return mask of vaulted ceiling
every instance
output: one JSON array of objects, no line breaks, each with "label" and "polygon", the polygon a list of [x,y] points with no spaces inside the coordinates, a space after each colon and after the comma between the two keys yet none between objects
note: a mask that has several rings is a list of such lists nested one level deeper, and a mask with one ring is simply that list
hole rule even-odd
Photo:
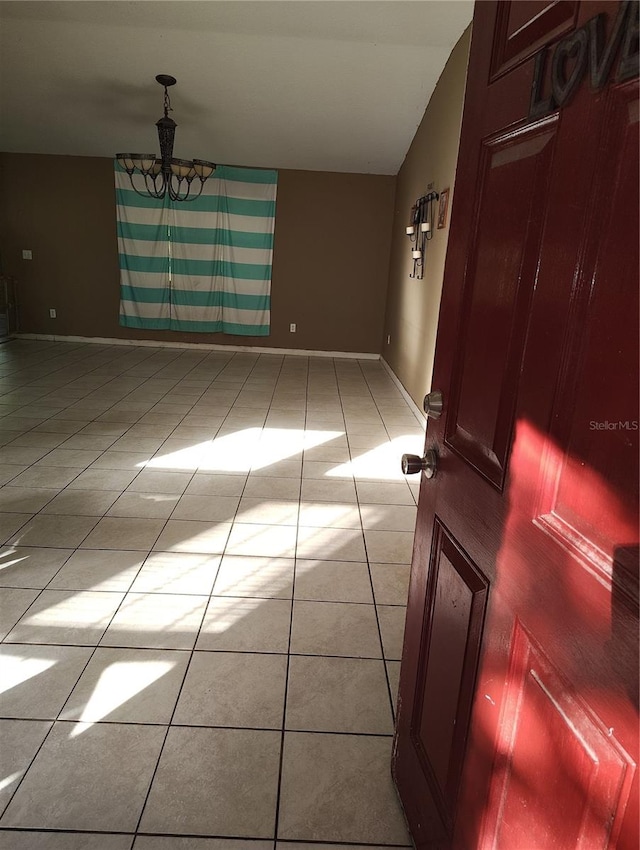
[{"label": "vaulted ceiling", "polygon": [[154,152],[158,147],[154,123],[162,114],[162,89],[155,81],[156,73],[172,74],[179,82],[171,90],[172,116],[178,125],[174,155],[238,165],[389,174],[397,173],[450,51],[471,20],[473,3],[466,0],[193,0],[153,0],[102,2],[3,0],[0,4],[0,151],[96,156],[111,156],[117,151]]}]

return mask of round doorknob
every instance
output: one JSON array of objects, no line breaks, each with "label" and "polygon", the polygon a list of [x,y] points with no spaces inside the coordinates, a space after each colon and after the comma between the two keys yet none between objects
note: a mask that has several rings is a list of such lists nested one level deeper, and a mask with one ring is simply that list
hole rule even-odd
[{"label": "round doorknob", "polygon": [[424,471],[426,477],[430,478],[434,477],[437,467],[437,453],[432,449],[428,449],[423,457],[411,454],[403,454],[401,464],[403,474],[408,475],[417,474]]}]

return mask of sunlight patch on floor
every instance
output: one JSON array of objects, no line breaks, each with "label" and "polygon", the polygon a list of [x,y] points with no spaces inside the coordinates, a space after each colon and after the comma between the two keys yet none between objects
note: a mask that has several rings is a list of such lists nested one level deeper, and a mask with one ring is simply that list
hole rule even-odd
[{"label": "sunlight patch on floor", "polygon": [[352,477],[363,479],[399,481],[405,481],[406,477],[402,472],[400,459],[404,453],[422,454],[424,438],[420,436],[410,435],[404,435],[385,442],[374,448],[367,450],[362,454],[348,462],[338,465],[326,473],[327,477],[341,478]]},{"label": "sunlight patch on floor", "polygon": [[228,556],[223,562],[214,587],[215,595],[250,597],[277,597],[280,592],[291,585],[293,574],[292,559]]},{"label": "sunlight patch on floor", "polygon": [[7,776],[0,780],[0,791],[10,786],[24,775],[24,771],[16,771],[16,772]]},{"label": "sunlight patch on floor", "polygon": [[170,661],[120,661],[112,664],[103,671],[78,721],[70,733],[69,738],[77,737],[97,722],[102,720],[119,707],[165,675],[175,664]]},{"label": "sunlight patch on floor", "polygon": [[299,454],[305,449],[313,448],[343,435],[344,431],[333,431],[254,427],[248,428],[166,454],[138,464],[139,467],[168,470],[175,470],[196,468],[200,471],[217,472],[248,472],[266,467]]},{"label": "sunlight patch on floor", "polygon": [[96,621],[104,619],[105,611],[102,603],[104,595],[98,592],[82,591],[66,591],[70,595],[59,602],[49,605],[41,610],[25,616],[21,622],[26,625],[37,626],[81,627],[94,625]]},{"label": "sunlight patch on floor", "polygon": [[[17,550],[13,547],[0,555],[1,562],[0,565],[0,571],[16,565],[28,559],[29,555],[23,555],[18,557]],[[16,557],[11,557],[16,554]]]},{"label": "sunlight patch on floor", "polygon": [[53,666],[57,662],[53,659],[24,658],[18,655],[11,655],[6,647],[0,660],[0,693],[4,693],[38,675]]},{"label": "sunlight patch on floor", "polygon": [[260,607],[266,600],[258,598],[245,598],[241,599],[232,597],[215,596],[211,598],[215,605],[210,611],[215,611],[215,617],[206,617],[203,629],[207,634],[222,634],[231,628]]}]

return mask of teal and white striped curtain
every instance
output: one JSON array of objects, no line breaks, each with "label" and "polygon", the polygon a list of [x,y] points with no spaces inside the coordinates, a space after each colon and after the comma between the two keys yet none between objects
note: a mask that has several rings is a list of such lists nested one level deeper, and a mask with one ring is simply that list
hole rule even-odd
[{"label": "teal and white striped curtain", "polygon": [[277,178],[277,171],[220,166],[205,184],[202,195],[193,202],[156,201],[139,196],[131,189],[128,175],[115,163],[118,244],[121,276],[120,324],[127,327],[202,332],[221,332],[240,335],[268,336],[270,327],[270,295]]}]

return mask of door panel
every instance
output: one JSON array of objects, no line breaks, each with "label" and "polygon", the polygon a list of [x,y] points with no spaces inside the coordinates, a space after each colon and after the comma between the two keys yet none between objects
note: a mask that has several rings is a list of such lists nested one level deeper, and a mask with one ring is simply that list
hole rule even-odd
[{"label": "door panel", "polygon": [[[588,850],[607,847],[612,833],[617,832],[629,795],[634,766],[630,758],[618,745],[611,730],[605,728],[586,710],[582,701],[572,692],[570,684],[562,679],[541,650],[537,647],[520,623],[516,621],[506,693],[503,705],[505,721],[500,730],[494,785],[495,799],[491,807],[495,814],[495,821],[487,825],[486,847],[552,847]],[[537,801],[536,807],[529,805],[532,797]]]},{"label": "door panel", "polygon": [[[611,556],[615,546],[635,539],[639,506],[636,494],[624,487],[628,474],[628,448],[637,445],[638,422],[628,418],[629,365],[639,361],[637,324],[638,306],[637,270],[639,265],[637,226],[633,215],[614,215],[614,210],[632,210],[637,201],[639,137],[637,87],[635,82],[611,91],[598,169],[602,177],[594,187],[585,248],[588,252],[582,274],[589,287],[587,308],[575,303],[575,346],[581,349],[579,370],[558,395],[552,416],[557,434],[563,434],[566,449],[560,453],[548,447],[544,475],[544,491],[540,506],[541,522],[573,552],[587,558],[610,582],[612,566]],[[614,300],[609,296],[612,290],[620,295]],[[603,523],[603,504],[607,519]]]},{"label": "door panel", "polygon": [[[454,202],[439,323],[433,386],[444,393],[443,416],[429,421],[425,446],[438,454],[438,472],[431,481],[422,476],[400,682],[393,773],[417,848],[445,850],[636,850],[638,842],[638,325],[638,81],[627,77],[637,49],[637,6],[624,3],[487,3],[476,6]],[[541,48],[560,82],[574,76],[577,83],[560,108],[533,120],[529,105]],[[536,80],[540,102],[550,102],[549,74]],[[611,74],[600,80],[598,69],[605,60]],[[590,58],[578,64],[583,48]]]},{"label": "door panel", "polygon": [[492,61],[492,77],[511,68],[517,63],[523,61],[529,57],[544,43],[567,32],[574,26],[579,4],[576,0],[509,0],[500,4],[496,24],[496,36]]},{"label": "door panel", "polygon": [[460,351],[453,366],[455,376],[450,395],[446,443],[498,488],[502,488],[513,427],[513,399],[524,345],[529,307],[540,247],[543,207],[537,200],[546,194],[553,149],[556,118],[492,139],[482,146],[479,194],[481,200],[475,225],[476,237],[470,247],[471,270],[463,300]]},{"label": "door panel", "polygon": [[419,663],[420,677],[415,691],[413,740],[424,770],[429,775],[431,787],[438,796],[450,826],[452,825],[462,765],[482,632],[488,584],[486,579],[450,536],[437,520],[429,572],[431,584],[428,593],[433,605],[425,617]]}]

